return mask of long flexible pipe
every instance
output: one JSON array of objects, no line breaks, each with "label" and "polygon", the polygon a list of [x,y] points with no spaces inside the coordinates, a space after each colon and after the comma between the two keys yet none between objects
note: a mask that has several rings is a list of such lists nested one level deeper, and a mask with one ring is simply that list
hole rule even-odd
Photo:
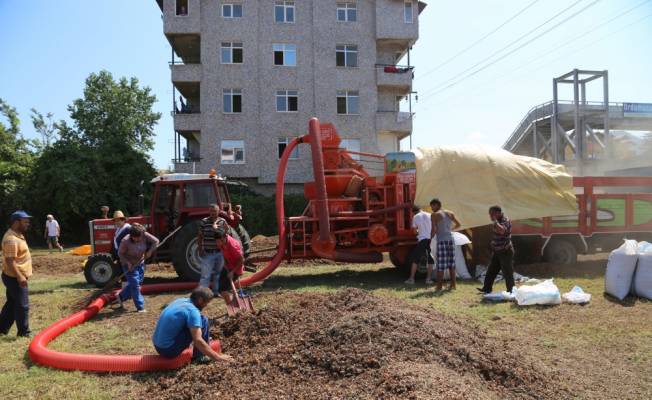
[{"label": "long flexible pipe", "polygon": [[286,234],[284,202],[284,187],[285,175],[289,158],[294,148],[304,141],[305,136],[293,139],[286,147],[282,155],[277,172],[276,185],[276,197],[275,201],[276,205],[277,227],[279,238],[279,243],[277,251],[275,255],[265,268],[257,272],[252,275],[241,280],[241,285],[247,286],[262,280],[269,276],[278,266],[284,260],[286,249]]},{"label": "long flexible pipe", "polygon": [[[98,372],[140,372],[175,369],[181,367],[190,362],[192,355],[192,349],[186,349],[178,356],[174,358],[166,358],[156,355],[110,355],[69,353],[51,350],[46,347],[50,342],[69,329],[87,321],[98,313],[104,306],[115,298],[116,293],[111,293],[100,297],[83,310],[73,314],[54,323],[36,335],[30,344],[28,351],[29,356],[33,362],[50,367],[67,370],[76,370]],[[184,283],[174,283],[142,285],[141,290],[143,294],[173,291],[190,290],[197,286],[196,282]],[[221,350],[219,340],[211,341],[211,347],[218,352]]]}]

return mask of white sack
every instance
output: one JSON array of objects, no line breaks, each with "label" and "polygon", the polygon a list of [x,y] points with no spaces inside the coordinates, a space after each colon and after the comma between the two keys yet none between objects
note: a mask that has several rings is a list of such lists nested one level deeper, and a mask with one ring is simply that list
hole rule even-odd
[{"label": "white sack", "polygon": [[612,251],[609,257],[605,277],[605,292],[615,297],[621,301],[629,294],[631,287],[638,257],[637,251],[638,245],[635,240],[626,240],[619,248]]},{"label": "white sack", "polygon": [[[465,235],[455,232],[453,232],[455,243],[455,259],[456,277],[462,279],[470,279],[472,278],[468,270],[465,259],[462,249],[461,245],[458,245],[458,241],[464,244],[471,243]],[[436,237],[431,241],[431,254],[435,262],[435,271],[436,269],[436,262],[437,246]],[[448,268],[444,273],[444,280],[451,280]]]},{"label": "white sack", "polygon": [[559,290],[555,284],[554,285],[552,278],[541,283],[531,286],[525,285],[521,286],[516,289],[515,297],[518,305],[522,306],[525,305],[533,305],[537,304],[544,305],[557,305],[561,303],[561,298]]},{"label": "white sack", "polygon": [[589,303],[591,299],[591,294],[584,292],[579,286],[575,286],[572,290],[562,295],[563,300],[569,303],[574,304],[582,304]]},{"label": "white sack", "polygon": [[644,297],[648,299],[652,300],[652,244],[645,242],[640,242],[638,245],[638,262],[635,274],[633,280],[634,294],[640,297]]}]

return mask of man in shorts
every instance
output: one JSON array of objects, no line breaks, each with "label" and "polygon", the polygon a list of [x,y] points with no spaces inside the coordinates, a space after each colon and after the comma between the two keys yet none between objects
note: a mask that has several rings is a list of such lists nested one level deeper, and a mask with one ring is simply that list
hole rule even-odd
[{"label": "man in shorts", "polygon": [[242,247],[239,241],[229,235],[221,228],[216,227],[214,234],[216,242],[216,246],[222,253],[224,261],[224,266],[219,275],[219,286],[220,294],[227,304],[232,301],[232,292],[231,281],[236,280],[244,273],[244,259]]},{"label": "man in shorts", "polygon": [[60,231],[60,227],[58,223],[51,214],[47,214],[44,235],[48,245],[49,251],[51,253],[53,248],[58,248],[60,252],[63,252],[63,247],[59,244]]},{"label": "man in shorts", "polygon": [[441,201],[436,198],[431,200],[430,205],[433,212],[431,215],[431,237],[437,237],[437,252],[436,256],[437,276],[437,284],[436,291],[442,290],[444,273],[448,268],[450,277],[449,291],[456,289],[455,254],[455,249],[452,231],[458,229],[461,225],[454,213],[448,210],[443,210]]},{"label": "man in shorts", "polygon": [[418,263],[425,257],[427,260],[427,274],[425,284],[432,284],[432,273],[434,261],[431,255],[430,249],[431,237],[431,218],[430,214],[422,210],[415,204],[412,209],[414,215],[412,221],[412,228],[416,229],[418,242],[410,254],[411,265],[410,278],[404,282],[411,285],[415,283],[415,277]]}]

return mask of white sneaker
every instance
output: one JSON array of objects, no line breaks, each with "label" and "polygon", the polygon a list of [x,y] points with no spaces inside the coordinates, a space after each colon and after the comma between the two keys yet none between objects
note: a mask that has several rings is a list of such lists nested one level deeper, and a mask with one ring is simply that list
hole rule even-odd
[{"label": "white sneaker", "polygon": [[147,311],[147,310],[143,308],[144,309],[141,309],[137,310],[137,313],[146,313]]},{"label": "white sneaker", "polygon": [[410,278],[411,279],[408,279],[403,283],[408,284],[412,285],[416,283],[415,282],[414,279]]},{"label": "white sneaker", "polygon": [[432,280],[426,280],[425,283],[426,285],[430,285],[434,284],[434,281]]}]

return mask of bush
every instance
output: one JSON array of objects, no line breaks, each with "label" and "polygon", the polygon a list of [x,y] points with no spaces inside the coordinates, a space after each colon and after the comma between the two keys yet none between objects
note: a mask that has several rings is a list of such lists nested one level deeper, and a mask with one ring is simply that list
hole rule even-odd
[{"label": "bush", "polygon": [[[244,225],[251,236],[262,234],[262,235],[269,236],[278,234],[276,218],[275,196],[263,196],[246,189],[238,190],[239,193],[231,193],[232,204],[238,204],[242,205],[244,221]],[[286,194],[284,199],[286,217],[300,215],[307,205],[307,201],[302,195],[296,194]]]}]

